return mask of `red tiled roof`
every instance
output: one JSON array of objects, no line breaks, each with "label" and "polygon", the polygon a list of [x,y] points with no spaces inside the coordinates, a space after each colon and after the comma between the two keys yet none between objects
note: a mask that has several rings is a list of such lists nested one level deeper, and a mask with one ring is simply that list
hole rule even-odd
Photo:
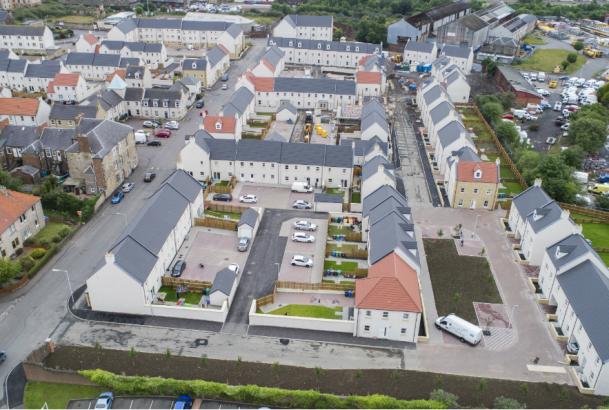
[{"label": "red tiled roof", "polygon": [[262,63],[267,67],[273,72],[275,71],[275,66],[265,59],[264,60],[263,58]]},{"label": "red tiled roof", "polygon": [[372,57],[372,55],[366,55],[362,57],[361,57],[358,63],[359,65],[363,65],[368,59]]},{"label": "red tiled roof", "polygon": [[355,303],[356,308],[409,312],[422,312],[422,305],[418,275],[413,268],[393,251],[368,269],[368,278],[356,280]]},{"label": "red tiled roof", "polygon": [[91,33],[88,33],[83,36],[83,37],[88,43],[92,45],[96,43],[97,43],[98,40],[97,40],[96,36]]},{"label": "red tiled roof", "polygon": [[[499,183],[499,174],[497,164],[494,162],[461,161],[460,161],[457,163],[457,181],[465,182]],[[477,179],[474,177],[476,170],[481,170],[482,173],[481,178]]]},{"label": "red tiled roof", "polygon": [[[211,134],[216,133],[221,133],[234,134],[236,127],[236,120],[234,117],[222,116],[211,116],[209,115],[204,118],[203,124],[203,128]],[[220,129],[216,128],[216,124],[220,123]]]},{"label": "red tiled roof", "polygon": [[0,190],[0,234],[4,233],[24,212],[35,204],[40,201],[39,197],[19,192],[6,189],[7,190]]},{"label": "red tiled roof", "polygon": [[356,74],[356,82],[359,84],[380,84],[381,82],[382,77],[380,72],[374,72],[358,71]]},{"label": "red tiled roof", "polygon": [[76,86],[81,75],[77,73],[57,73],[52,81],[48,83],[47,92],[52,94],[54,91],[54,86]]},{"label": "red tiled roof", "polygon": [[106,81],[111,82],[115,75],[118,75],[121,79],[125,80],[126,76],[126,71],[123,69],[116,69],[113,73],[109,74],[106,78]]},{"label": "red tiled roof", "polygon": [[39,100],[35,98],[22,98],[12,97],[10,98],[0,98],[0,114],[5,115],[17,115],[34,116],[37,114],[39,105]]}]

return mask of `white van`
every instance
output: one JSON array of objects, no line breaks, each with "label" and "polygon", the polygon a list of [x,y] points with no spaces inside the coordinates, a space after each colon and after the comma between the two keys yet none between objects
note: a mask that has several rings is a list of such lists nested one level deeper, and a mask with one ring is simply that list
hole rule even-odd
[{"label": "white van", "polygon": [[523,119],[525,117],[526,111],[521,109],[513,109],[512,112],[514,116],[515,117],[519,119]]},{"label": "white van", "polygon": [[147,142],[148,133],[146,131],[142,130],[137,130],[134,134],[135,143],[138,144],[146,144]]},{"label": "white van", "polygon": [[293,182],[291,189],[292,192],[305,193],[309,193],[313,192],[313,189],[308,183],[304,182]]},{"label": "white van", "polygon": [[546,78],[546,76],[545,72],[539,72],[537,77],[539,82],[545,82]]},{"label": "white van", "polygon": [[439,317],[435,322],[435,326],[439,329],[444,330],[456,336],[460,341],[469,343],[472,345],[476,345],[481,341],[482,335],[482,329],[479,327],[457,316],[453,313],[447,314],[449,315]]}]

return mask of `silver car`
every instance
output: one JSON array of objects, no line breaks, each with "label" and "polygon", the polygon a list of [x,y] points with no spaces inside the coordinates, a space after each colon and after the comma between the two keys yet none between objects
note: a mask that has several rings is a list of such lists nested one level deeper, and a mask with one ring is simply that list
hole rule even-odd
[{"label": "silver car", "polygon": [[302,232],[295,232],[292,236],[292,241],[296,242],[309,243],[313,243],[315,239],[316,238],[312,235]]},{"label": "silver car", "polygon": [[250,242],[249,238],[240,238],[239,241],[237,248],[239,252],[244,252],[248,250]]},{"label": "silver car", "polygon": [[317,229],[317,225],[306,220],[299,220],[293,223],[295,224],[293,225],[296,230],[309,231],[314,231]]}]

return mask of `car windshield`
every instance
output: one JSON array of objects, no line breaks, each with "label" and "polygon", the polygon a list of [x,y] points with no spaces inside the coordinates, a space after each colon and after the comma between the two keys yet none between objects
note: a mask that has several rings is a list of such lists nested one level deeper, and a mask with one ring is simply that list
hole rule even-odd
[{"label": "car windshield", "polygon": [[101,400],[100,398],[96,404],[95,408],[100,409],[105,409],[106,407],[106,405],[105,400]]}]

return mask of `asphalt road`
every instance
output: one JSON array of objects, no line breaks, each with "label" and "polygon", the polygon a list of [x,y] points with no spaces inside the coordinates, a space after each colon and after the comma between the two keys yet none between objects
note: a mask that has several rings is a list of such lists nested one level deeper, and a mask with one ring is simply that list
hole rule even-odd
[{"label": "asphalt road", "polygon": [[[169,140],[163,140],[163,147],[138,146],[139,164],[129,179],[137,184],[120,204],[113,206],[107,201],[89,223],[82,227],[60,253],[50,260],[44,269],[26,286],[13,294],[0,296],[0,350],[6,351],[8,360],[0,366],[0,379],[2,383],[0,390],[0,403],[4,403],[4,381],[9,372],[48,337],[66,314],[66,302],[69,295],[67,279],[64,273],[53,272],[52,269],[68,270],[72,289],[76,289],[84,283],[101,263],[105,251],[110,248],[127,223],[134,218],[147,199],[156,191],[164,179],[174,170],[178,152],[184,146],[184,136],[192,134],[199,128],[200,118],[198,114],[191,111],[181,123],[180,129]],[[229,90],[221,91],[219,83],[205,94],[206,109],[211,113],[217,113],[221,107],[230,97],[236,79],[259,58],[263,50],[264,40],[253,40],[253,46],[242,60],[232,63],[229,73]],[[143,183],[143,175],[149,169],[157,173],[157,178],[151,183]],[[141,128],[142,120],[133,120],[128,123],[135,128]]]}]

